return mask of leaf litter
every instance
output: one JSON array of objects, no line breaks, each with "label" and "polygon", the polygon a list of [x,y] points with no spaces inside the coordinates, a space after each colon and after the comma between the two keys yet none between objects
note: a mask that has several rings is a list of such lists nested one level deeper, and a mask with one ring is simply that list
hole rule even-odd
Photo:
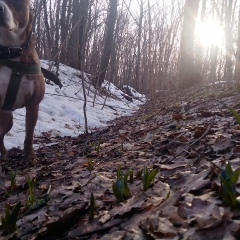
[{"label": "leaf litter", "polygon": [[[36,151],[36,161],[30,167],[24,164],[22,150],[13,148],[9,153],[8,161],[2,163],[3,170],[1,174],[0,200],[1,215],[3,215],[6,203],[13,205],[21,200],[21,210],[17,224],[17,237],[12,234],[8,235],[1,230],[1,239],[145,239],[240,239],[240,216],[238,208],[232,208],[223,203],[220,173],[228,161],[234,170],[240,166],[240,128],[228,109],[229,105],[239,113],[239,106],[240,94],[223,96],[212,93],[208,95],[190,92],[165,101],[160,98],[153,103],[149,101],[137,112],[132,115],[114,120],[110,126],[87,135],[82,134],[77,137],[54,137],[50,132],[45,134],[43,138],[36,137],[35,141],[41,141],[43,146]],[[125,202],[118,202],[113,194],[112,185],[116,180],[119,166],[123,175],[129,171],[133,171],[133,182],[128,181],[128,187],[131,194]],[[25,204],[29,195],[28,184],[28,176],[37,180],[34,195],[36,202],[40,203],[35,209],[27,210]],[[141,172],[146,167],[159,170],[149,188],[144,192]],[[94,211],[94,219],[89,218],[91,192],[95,198]],[[16,172],[16,183],[11,192],[10,172]],[[240,190],[238,182],[236,188],[238,195]]]}]

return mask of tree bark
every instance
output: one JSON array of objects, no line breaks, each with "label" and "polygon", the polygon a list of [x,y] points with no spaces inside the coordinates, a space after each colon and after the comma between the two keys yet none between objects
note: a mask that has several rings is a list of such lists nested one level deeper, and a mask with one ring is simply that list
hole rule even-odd
[{"label": "tree bark", "polygon": [[199,6],[199,1],[201,0],[186,0],[184,8],[184,13],[183,26],[181,38],[180,55],[180,86],[178,86],[182,89],[190,87],[194,83],[199,82],[199,75],[196,70],[195,68],[194,59],[194,36],[196,20]]},{"label": "tree bark", "polygon": [[229,0],[228,3],[227,5],[226,3],[225,25],[225,38],[226,46],[225,44],[226,52],[226,59],[224,76],[224,80],[228,81],[228,82],[232,81],[232,64],[233,66],[232,59],[232,35],[231,24],[231,20],[232,10],[233,0]]},{"label": "tree bark", "polygon": [[[68,0],[63,0],[62,5],[61,11],[60,26],[61,30],[60,35],[60,45],[61,47],[64,43],[67,36],[67,29],[66,20],[67,4]],[[62,48],[60,56],[60,61],[63,63],[65,63],[66,57],[66,48]]]},{"label": "tree bark", "polygon": [[45,29],[46,29],[47,45],[46,54],[48,59],[50,59],[51,55],[51,51],[52,47],[51,40],[50,29],[48,21],[47,3],[46,0],[43,0],[44,17]]},{"label": "tree bark", "polygon": [[100,68],[98,73],[94,80],[93,84],[97,87],[101,87],[101,86],[104,81],[110,58],[112,45],[113,39],[114,29],[116,20],[117,10],[117,6],[118,0],[110,0],[110,4],[107,22],[106,24],[105,35],[105,37],[103,51],[100,66]]},{"label": "tree bark", "polygon": [[78,55],[79,43],[79,19],[80,5],[79,0],[73,0],[72,27],[72,32],[70,36],[69,44],[68,48],[69,58],[69,65],[74,68],[77,69],[79,69]]},{"label": "tree bark", "polygon": [[[53,52],[53,56],[55,57],[58,51],[59,45],[59,39],[60,35],[59,28],[59,24],[60,8],[60,1],[57,2],[56,14],[55,25],[56,27],[55,32],[54,47]],[[55,62],[57,62],[59,61],[59,57],[57,56],[55,60],[54,58]]]},{"label": "tree bark", "polygon": [[83,63],[85,56],[84,58],[85,53],[86,39],[86,29],[87,19],[89,4],[89,0],[81,0],[80,3],[80,15],[79,30],[79,34],[78,55],[80,66],[80,70],[83,65],[84,67],[84,61]]},{"label": "tree bark", "polygon": [[141,55],[141,49],[142,33],[143,17],[143,0],[141,0],[140,5],[140,13],[138,25],[138,32],[137,49],[137,57],[136,61],[135,84],[134,88],[138,89],[138,87],[140,79],[140,71]]},{"label": "tree bark", "polygon": [[[202,73],[202,43],[200,42],[197,43],[196,54],[196,69],[200,72]],[[206,0],[202,0],[201,19],[200,17],[201,22],[205,22],[204,21],[206,10]]]},{"label": "tree bark", "polygon": [[235,70],[234,77],[238,84],[240,83],[240,11],[239,9],[238,22],[238,32],[237,47],[236,57]]}]

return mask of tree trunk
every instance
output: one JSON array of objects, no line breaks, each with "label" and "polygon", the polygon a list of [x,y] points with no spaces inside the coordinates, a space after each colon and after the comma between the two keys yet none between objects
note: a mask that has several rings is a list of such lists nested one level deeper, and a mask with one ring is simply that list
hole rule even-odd
[{"label": "tree trunk", "polygon": [[70,66],[76,69],[79,69],[78,55],[79,43],[79,17],[80,7],[79,0],[73,0],[73,6],[72,25],[72,32],[70,36],[69,44],[68,48],[69,58],[69,66]]},{"label": "tree trunk", "polygon": [[[196,54],[196,68],[201,74],[202,72],[202,66],[203,68],[202,63],[202,43],[200,42],[197,43]],[[206,10],[206,0],[203,0],[202,3],[201,16],[200,20],[202,21],[200,22],[204,22],[204,21]]]},{"label": "tree trunk", "polygon": [[180,55],[180,86],[178,86],[182,89],[192,86],[193,83],[199,82],[199,75],[196,71],[194,61],[194,34],[197,15],[198,11],[199,3],[200,0],[186,0],[184,9],[184,13],[183,26],[181,38]]},{"label": "tree trunk", "polygon": [[238,84],[240,83],[240,11],[239,9],[238,22],[238,33],[237,48],[236,58],[235,69],[234,77]]},{"label": "tree trunk", "polygon": [[46,51],[47,55],[47,58],[50,59],[52,46],[51,45],[51,40],[50,29],[48,21],[47,5],[47,4],[46,0],[43,0],[44,17],[45,28],[46,30],[47,43],[47,47]]},{"label": "tree trunk", "polygon": [[138,89],[138,87],[140,79],[140,71],[141,55],[141,49],[142,33],[143,16],[143,0],[141,0],[140,5],[140,15],[138,25],[138,31],[137,48],[137,57],[136,61],[135,84],[134,88]]},{"label": "tree trunk", "polygon": [[[153,76],[152,59],[152,24],[151,11],[150,0],[148,0],[148,27],[149,25],[148,34],[148,70],[146,78],[149,79],[150,87],[150,93],[151,99],[154,99],[155,95],[156,88],[155,83],[154,81],[153,83]],[[143,85],[142,87],[142,92],[145,89]]]},{"label": "tree trunk", "polygon": [[212,46],[210,54],[210,74],[209,78],[211,83],[213,83],[217,81],[216,71],[217,65],[217,61],[218,47],[216,46]]},{"label": "tree trunk", "polygon": [[89,0],[81,0],[80,3],[80,14],[79,31],[79,38],[78,55],[80,66],[80,70],[83,65],[84,67],[84,60],[86,41],[86,31],[87,17],[89,4]]},{"label": "tree trunk", "polygon": [[57,56],[56,55],[58,51],[59,47],[59,38],[60,34],[59,29],[59,23],[60,7],[60,1],[57,2],[56,14],[55,25],[56,27],[55,32],[54,47],[53,52],[53,56],[57,58],[55,59],[54,59],[56,63],[59,61],[59,57]]},{"label": "tree trunk", "polygon": [[114,29],[116,20],[117,10],[117,6],[118,0],[110,0],[110,4],[107,22],[106,24],[105,37],[103,51],[100,66],[99,72],[98,73],[94,80],[93,84],[97,87],[101,87],[101,86],[104,81],[110,58],[112,45],[113,39]]},{"label": "tree trunk", "polygon": [[229,0],[228,3],[227,5],[226,3],[225,25],[225,38],[226,46],[225,44],[226,52],[226,59],[224,76],[224,80],[228,81],[228,82],[232,81],[232,42],[232,35],[231,24],[231,20],[232,10],[233,0]]},{"label": "tree trunk", "polygon": [[[67,5],[67,1],[69,0],[63,0],[62,5],[61,11],[60,26],[61,30],[60,35],[60,45],[61,47],[64,43],[67,36],[67,32],[66,19]],[[65,63],[66,57],[66,48],[62,48],[60,57],[60,61],[63,63]]]}]

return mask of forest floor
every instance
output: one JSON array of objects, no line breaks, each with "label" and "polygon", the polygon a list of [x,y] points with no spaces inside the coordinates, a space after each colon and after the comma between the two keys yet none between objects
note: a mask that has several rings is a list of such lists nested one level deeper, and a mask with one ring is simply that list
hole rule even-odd
[{"label": "forest floor", "polygon": [[[224,175],[231,174],[229,166],[234,170],[240,166],[240,128],[228,107],[232,107],[239,112],[240,108],[240,94],[235,91],[216,89],[206,91],[200,88],[196,91],[187,91],[179,94],[169,93],[153,102],[149,101],[137,112],[131,116],[118,118],[107,128],[90,134],[77,137],[52,138],[50,133],[46,133],[41,137],[36,138],[35,141],[45,143],[44,147],[36,151],[37,161],[31,166],[25,166],[22,151],[18,149],[13,149],[9,152],[8,161],[2,163],[3,167],[0,179],[2,183],[0,187],[0,213],[4,217],[6,204],[13,205],[21,200],[21,208],[18,223],[17,237],[11,238],[13,234],[6,235],[1,228],[0,239],[36,239],[40,240],[73,239],[193,239],[226,239],[240,239],[240,214],[237,197],[240,192],[239,185],[235,184],[238,174],[231,181]],[[119,189],[124,176],[128,176],[127,186],[121,196],[126,200],[120,203],[113,194],[112,185],[117,182]],[[150,174],[153,169],[158,169],[158,172],[147,190],[143,190],[143,172],[146,184],[146,166]],[[227,180],[233,192],[234,197],[229,197],[229,188],[222,188],[220,176]],[[30,194],[28,185],[28,176],[32,179],[34,194]],[[26,204],[28,197],[32,197],[33,206],[27,209]],[[126,174],[129,170],[133,170],[133,178]],[[231,163],[225,171],[227,162]],[[89,216],[92,212],[94,205],[94,215]],[[92,192],[96,203],[91,197]],[[12,174],[12,185],[10,180]],[[16,176],[14,181],[14,171]]]}]

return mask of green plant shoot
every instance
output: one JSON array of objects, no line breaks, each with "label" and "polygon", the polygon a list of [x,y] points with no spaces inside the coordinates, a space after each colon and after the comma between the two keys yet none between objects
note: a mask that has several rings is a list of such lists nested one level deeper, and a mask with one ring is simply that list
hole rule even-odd
[{"label": "green plant shoot", "polygon": [[19,214],[20,212],[21,202],[19,201],[12,209],[11,211],[9,205],[6,206],[5,212],[5,216],[3,216],[1,217],[2,227],[4,231],[8,233],[8,234],[13,233],[17,230],[17,226],[16,223],[18,219]]},{"label": "green plant shoot", "polygon": [[123,177],[121,170],[121,168],[119,167],[117,172],[117,176],[116,183],[115,181],[112,185],[112,189],[115,196],[118,201],[121,202],[125,201],[127,198],[131,196],[130,190],[129,190],[127,181],[129,174],[129,170]]},{"label": "green plant shoot", "polygon": [[122,167],[118,167],[117,174],[117,179],[120,179],[122,177],[121,168]]},{"label": "green plant shoot", "polygon": [[29,196],[26,202],[26,208],[29,209],[33,204],[35,200],[35,195],[34,197],[35,191],[35,179],[33,178],[28,177],[28,184],[29,192]]},{"label": "green plant shoot", "polygon": [[101,143],[102,142],[98,141],[96,149],[96,150],[99,155],[100,149]]},{"label": "green plant shoot", "polygon": [[240,116],[237,112],[237,111],[230,107],[229,109],[230,111],[233,115],[237,121],[240,126]]},{"label": "green plant shoot", "polygon": [[150,187],[151,183],[154,179],[159,170],[158,168],[154,169],[150,172],[149,171],[147,167],[144,167],[143,174],[143,190],[145,191]]},{"label": "green plant shoot", "polygon": [[91,171],[93,170],[93,164],[92,159],[88,159],[87,168],[90,172]]},{"label": "green plant shoot", "polygon": [[227,163],[225,169],[226,170],[222,170],[220,177],[223,190],[223,199],[224,203],[233,207],[235,207],[240,204],[240,202],[237,198],[237,194],[236,185],[240,175],[240,168],[238,168],[234,171],[233,171],[230,163]]},{"label": "green plant shoot", "polygon": [[132,183],[133,183],[133,170],[131,168],[129,171],[129,182]]}]

